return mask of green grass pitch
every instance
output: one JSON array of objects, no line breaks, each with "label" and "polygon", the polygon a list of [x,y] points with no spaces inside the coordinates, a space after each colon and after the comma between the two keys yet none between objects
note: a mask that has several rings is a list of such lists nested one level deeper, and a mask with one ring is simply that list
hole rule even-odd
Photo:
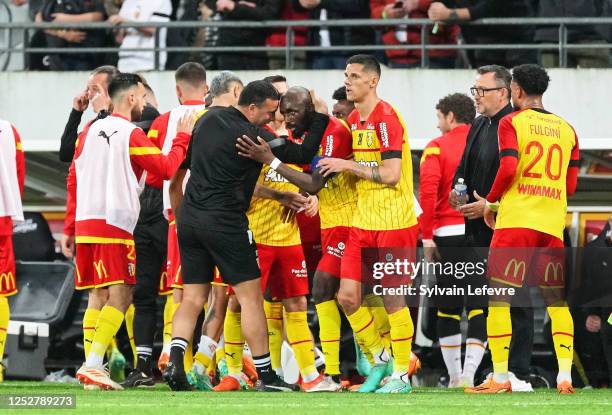
[{"label": "green grass pitch", "polygon": [[[574,396],[559,396],[555,390],[538,390],[534,393],[521,393],[487,396],[467,396],[460,391],[431,388],[416,388],[412,394],[388,395],[341,393],[308,394],[304,393],[258,393],[254,392],[216,393],[191,392],[185,393],[174,393],[164,385],[158,385],[154,388],[116,392],[108,391],[84,391],[77,385],[8,381],[0,384],[0,395],[14,394],[21,395],[56,394],[74,393],[76,397],[76,409],[50,410],[27,410],[22,414],[51,413],[96,415],[102,414],[141,415],[244,414],[288,415],[347,414],[351,415],[372,414],[379,415],[408,413],[429,415],[448,414],[456,415],[467,414],[474,415],[486,413],[491,415],[550,414],[558,415],[573,414],[612,414],[612,390],[579,390]],[[5,409],[0,409],[0,413],[10,413]]]}]

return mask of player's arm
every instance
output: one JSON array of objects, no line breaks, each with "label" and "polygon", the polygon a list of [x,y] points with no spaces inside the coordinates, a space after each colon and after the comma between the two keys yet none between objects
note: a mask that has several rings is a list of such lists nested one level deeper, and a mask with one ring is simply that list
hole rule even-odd
[{"label": "player's arm", "polygon": [[184,194],[183,191],[183,184],[187,171],[182,165],[176,172],[170,181],[169,186],[169,193],[171,209],[175,216],[182,202]]},{"label": "player's arm", "polygon": [[421,226],[423,240],[433,241],[433,228],[435,209],[439,187],[441,179],[440,156],[440,147],[435,143],[430,143],[425,149],[422,156],[420,164],[420,173],[419,202],[423,212],[420,217],[419,221]]},{"label": "player's arm", "polygon": [[575,193],[577,186],[578,174],[579,170],[580,158],[579,150],[578,137],[574,131],[575,139],[575,144],[572,150],[568,167],[566,175],[566,192],[567,196],[571,196]]},{"label": "player's arm", "polygon": [[504,117],[500,122],[498,130],[499,151],[500,165],[491,189],[486,197],[487,202],[494,203],[500,200],[504,192],[508,189],[515,177],[518,163],[519,152],[518,151],[518,142],[515,129],[511,121],[511,117]]},{"label": "player's arm", "polygon": [[16,155],[16,170],[19,188],[21,194],[23,194],[25,181],[25,157],[23,149],[22,144],[21,138],[18,132],[14,126],[12,126],[13,133],[15,141]]},{"label": "player's arm", "polygon": [[167,128],[170,113],[168,112],[160,115],[156,117],[148,131],[147,136],[159,149],[162,149],[166,138]]},{"label": "player's arm", "polygon": [[70,166],[67,178],[67,180],[66,214],[65,214],[63,235],[60,244],[63,255],[70,260],[74,256],[75,242],[75,228],[76,206],[76,185],[77,187],[75,167],[73,161]]},{"label": "player's arm", "polygon": [[61,137],[59,156],[60,161],[67,162],[72,161],[74,155],[76,142],[78,134],[78,127],[82,119],[83,111],[73,108],[70,114]]},{"label": "player's arm", "polygon": [[360,178],[384,185],[393,186],[397,185],[401,178],[402,154],[402,149],[404,137],[404,129],[396,116],[389,116],[383,121],[377,124],[377,129],[378,137],[381,137],[381,164],[378,166],[364,166],[352,160],[348,160],[337,158],[325,158],[319,161],[318,166],[323,176],[327,177],[334,173],[347,172]]},{"label": "player's arm", "polygon": [[284,138],[279,138],[272,134],[262,129],[259,130],[258,135],[268,142],[274,155],[283,162],[294,164],[309,164],[317,154],[325,131],[329,121],[329,115],[318,113],[313,114],[309,127],[307,128],[308,134],[301,144],[297,144]]},{"label": "player's arm", "polygon": [[130,141],[129,148],[131,161],[141,168],[145,170],[149,171],[165,180],[170,180],[174,175],[185,158],[192,131],[194,118],[193,114],[188,113],[179,120],[177,128],[177,135],[173,140],[171,149],[167,156],[163,155],[158,147],[155,146],[140,128],[135,128],[130,136]]}]

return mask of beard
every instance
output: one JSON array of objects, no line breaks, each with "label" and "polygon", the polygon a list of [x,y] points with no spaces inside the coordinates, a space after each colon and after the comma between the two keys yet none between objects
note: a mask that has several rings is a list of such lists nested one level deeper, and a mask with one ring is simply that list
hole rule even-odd
[{"label": "beard", "polygon": [[133,122],[137,122],[141,121],[143,110],[142,108],[134,107],[131,111],[131,121]]}]

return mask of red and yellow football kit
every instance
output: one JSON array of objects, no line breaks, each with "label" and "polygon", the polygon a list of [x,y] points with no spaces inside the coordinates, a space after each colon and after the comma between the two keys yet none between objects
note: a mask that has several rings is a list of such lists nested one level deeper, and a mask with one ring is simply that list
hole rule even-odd
[{"label": "red and yellow football kit", "polygon": [[[12,239],[13,231],[13,222],[10,216],[0,217],[0,297],[5,297],[16,294],[17,290],[15,272],[15,263]],[[15,141],[15,148],[16,174],[20,192],[23,193],[25,178],[25,159],[20,136],[13,125],[12,130]]]},{"label": "red and yellow football kit", "polygon": [[[370,167],[379,166],[385,159],[402,158],[400,182],[394,186],[385,185],[366,180],[356,180],[357,199],[357,210],[354,216],[348,244],[342,262],[341,277],[357,280],[361,280],[362,255],[361,250],[367,248],[399,247],[416,249],[418,228],[414,207],[412,176],[412,162],[405,125],[401,117],[389,103],[380,100],[366,121],[361,119],[358,111],[354,110],[349,116],[348,120],[352,133],[352,144],[354,159],[357,163]],[[401,278],[395,278],[397,283]]]},{"label": "red and yellow football kit", "polygon": [[[539,279],[533,283],[549,287],[564,287],[563,273],[556,271],[557,277],[546,277],[557,262],[562,262],[563,258],[554,259],[563,253],[563,241],[568,196],[574,193],[576,187],[579,156],[578,140],[574,130],[565,120],[544,110],[526,109],[504,117],[499,125],[500,167],[491,190],[486,198],[490,202],[500,201],[495,230],[491,244],[490,278],[515,286],[522,286],[526,273]],[[520,248],[551,248],[534,255],[532,249]],[[510,264],[513,258],[519,271],[514,272]],[[532,257],[537,257],[537,263],[532,264]]]}]

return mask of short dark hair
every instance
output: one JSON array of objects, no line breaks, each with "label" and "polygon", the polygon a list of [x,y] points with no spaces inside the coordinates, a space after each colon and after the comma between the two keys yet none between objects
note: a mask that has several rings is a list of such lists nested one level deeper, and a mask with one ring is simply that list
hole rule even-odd
[{"label": "short dark hair", "polygon": [[535,64],[522,64],[512,69],[512,80],[517,83],[519,87],[523,89],[528,96],[541,96],[544,94],[548,87],[550,79],[546,70],[542,66]]},{"label": "short dark hair", "polygon": [[347,87],[343,86],[334,91],[332,96],[332,100],[333,99],[337,101],[348,101],[347,97],[346,88]]},{"label": "short dark hair", "polygon": [[263,78],[263,80],[268,82],[274,84],[274,83],[287,82],[287,80],[285,76],[278,74],[275,75],[267,76]]},{"label": "short dark hair", "polygon": [[471,124],[475,118],[476,112],[473,100],[465,94],[459,93],[454,93],[449,95],[448,95],[439,100],[435,108],[440,111],[443,115],[446,115],[452,111],[458,123]]},{"label": "short dark hair", "polygon": [[510,84],[512,77],[509,71],[505,67],[498,65],[486,65],[478,68],[477,71],[480,75],[488,73],[494,73],[494,77],[498,84],[498,85],[507,89],[510,91]]},{"label": "short dark hair", "polygon": [[263,80],[257,80],[251,82],[246,85],[240,95],[238,103],[239,106],[247,106],[254,104],[260,108],[267,99],[279,101],[280,95],[276,88],[270,82]]},{"label": "short dark hair", "polygon": [[128,73],[120,73],[112,79],[109,85],[108,89],[108,93],[111,99],[114,99],[119,93],[138,85],[140,83],[144,85],[143,79],[138,74]]},{"label": "short dark hair", "polygon": [[232,85],[236,83],[242,85],[243,85],[241,79],[237,75],[230,71],[222,71],[213,78],[210,84],[209,92],[211,97],[218,96],[222,95],[229,92]]},{"label": "short dark hair", "polygon": [[179,66],[175,72],[175,82],[183,81],[193,86],[198,86],[206,82],[206,72],[205,68],[202,64],[195,62],[186,62]]},{"label": "short dark hair", "polygon": [[364,69],[370,72],[374,72],[380,77],[381,73],[381,69],[380,64],[377,59],[373,55],[365,54],[352,55],[347,61],[347,64],[359,64],[363,65]]},{"label": "short dark hair", "polygon": [[104,65],[94,69],[91,73],[92,77],[99,74],[103,74],[107,75],[107,79],[109,83],[112,79],[120,73],[118,69],[115,66],[111,65]]}]

